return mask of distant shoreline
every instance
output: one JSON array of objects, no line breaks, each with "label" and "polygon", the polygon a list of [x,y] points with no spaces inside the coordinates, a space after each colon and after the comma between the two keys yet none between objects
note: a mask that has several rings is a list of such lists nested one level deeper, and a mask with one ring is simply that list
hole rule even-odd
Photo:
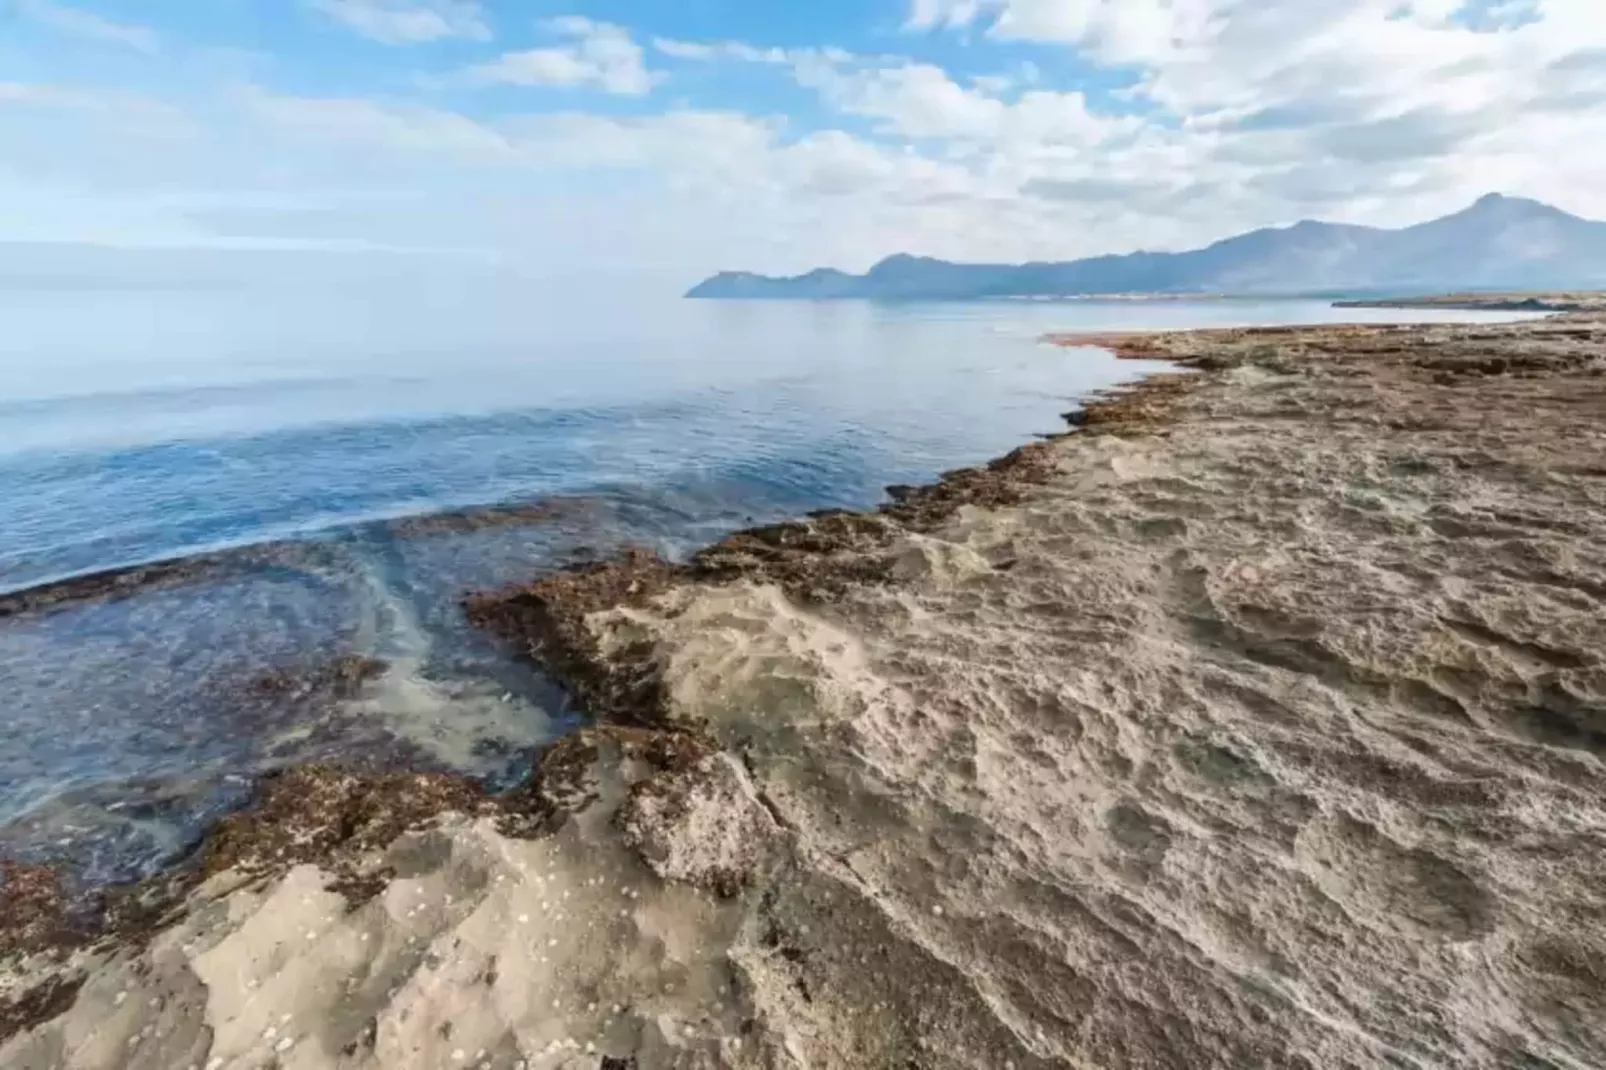
[{"label": "distant shoreline", "polygon": [[1351,300],[1334,301],[1333,308],[1416,309],[1531,312],[1586,312],[1606,310],[1606,292],[1592,291],[1553,293],[1458,293],[1389,299]]},{"label": "distant shoreline", "polygon": [[[1573,280],[1570,285],[1599,284],[1601,259],[1606,246],[1606,222],[1587,220],[1531,199],[1488,194],[1459,212],[1394,230],[1306,220],[1285,227],[1265,227],[1223,238],[1203,247],[1174,252],[1145,251],[1026,263],[965,263],[900,252],[886,257],[859,274],[824,266],[793,276],[771,276],[748,271],[722,271],[695,285],[685,296],[702,299],[899,300],[970,299],[1016,296],[1055,299],[1077,294],[1115,297],[1124,294],[1206,295],[1226,291],[1276,292],[1351,298],[1451,287],[1531,291],[1539,281]],[[1519,261],[1508,252],[1521,244],[1534,250]]]}]

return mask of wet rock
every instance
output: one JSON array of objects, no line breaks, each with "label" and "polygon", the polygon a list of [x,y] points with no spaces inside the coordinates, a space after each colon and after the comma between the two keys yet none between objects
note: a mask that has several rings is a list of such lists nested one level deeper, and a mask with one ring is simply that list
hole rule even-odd
[{"label": "wet rock", "polygon": [[66,907],[67,892],[60,874],[51,867],[0,860],[0,959],[13,955],[28,954],[59,945],[70,938]]},{"label": "wet rock", "polygon": [[0,620],[24,614],[42,612],[88,602],[110,601],[153,590],[164,589],[207,580],[223,574],[227,563],[216,556],[195,557],[128,568],[109,570],[0,595]]},{"label": "wet rock", "polygon": [[112,602],[146,593],[211,582],[270,568],[312,572],[325,564],[326,547],[316,542],[272,542],[234,549],[93,572],[0,594],[0,621],[29,614],[45,613],[91,603]]},{"label": "wet rock", "polygon": [[263,672],[244,682],[243,689],[248,696],[301,701],[320,697],[336,700],[355,698],[365,683],[382,675],[388,664],[382,660],[355,654],[346,654],[305,670],[277,669]]},{"label": "wet rock", "polygon": [[733,894],[759,874],[780,830],[738,762],[727,754],[706,755],[687,768],[661,771],[635,785],[617,817],[626,840],[662,879],[703,886],[725,895]]},{"label": "wet rock", "polygon": [[247,874],[281,870],[304,861],[329,865],[341,855],[355,856],[387,845],[403,832],[414,829],[446,812],[490,812],[492,805],[482,789],[466,778],[442,774],[408,773],[359,774],[334,767],[314,765],[289,769],[263,779],[256,802],[244,811],[224,819],[207,837],[201,853],[201,871],[208,876],[231,868]]},{"label": "wet rock", "polygon": [[540,500],[532,502],[475,507],[415,517],[408,517],[386,522],[383,528],[396,538],[417,538],[466,534],[501,528],[541,526],[594,517],[600,506],[598,500],[578,497]]},{"label": "wet rock", "polygon": [[72,1007],[83,984],[82,976],[53,977],[29,987],[13,997],[0,999],[0,1044],[16,1034],[53,1019],[66,1012]]},{"label": "wet rock", "polygon": [[[463,604],[469,622],[499,636],[548,669],[594,717],[627,724],[656,724],[663,719],[664,699],[651,661],[650,645],[620,653],[613,669],[602,671],[600,648],[586,621],[587,615],[605,608],[641,606],[668,589],[678,574],[677,568],[648,550],[632,549],[617,559],[563,570],[526,585],[469,597]],[[638,663],[634,673],[622,669],[627,657]]]}]

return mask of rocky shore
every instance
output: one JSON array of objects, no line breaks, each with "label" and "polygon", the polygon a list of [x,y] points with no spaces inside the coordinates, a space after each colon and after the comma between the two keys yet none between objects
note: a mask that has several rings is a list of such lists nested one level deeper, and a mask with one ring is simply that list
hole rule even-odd
[{"label": "rocky shore", "polygon": [[874,514],[832,513],[734,535],[679,564],[639,552],[469,600],[469,618],[545,665],[597,719],[545,751],[526,786],[498,797],[454,777],[295,769],[263,785],[257,806],[224,823],[185,869],[120,893],[76,901],[39,870],[0,873],[0,1064],[9,1067],[924,1067],[1593,1067],[1606,1055],[1606,317],[1578,314],[1513,325],[1308,327],[1061,338],[1180,366],[1068,415],[1074,430],[928,487],[901,488]]}]

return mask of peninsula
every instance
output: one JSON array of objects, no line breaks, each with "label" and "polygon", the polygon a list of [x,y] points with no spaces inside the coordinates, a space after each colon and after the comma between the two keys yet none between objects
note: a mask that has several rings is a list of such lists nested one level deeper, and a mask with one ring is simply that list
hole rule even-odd
[{"label": "peninsula", "polygon": [[686,296],[711,299],[930,300],[1121,295],[1326,295],[1387,296],[1458,289],[1509,290],[1606,285],[1606,223],[1583,219],[1537,201],[1492,194],[1452,215],[1396,230],[1310,221],[1253,231],[1190,252],[1139,252],[1069,261],[1016,264],[964,264],[901,254],[885,259],[860,276],[824,267],[796,277],[773,277],[744,272],[723,272],[695,286]]}]

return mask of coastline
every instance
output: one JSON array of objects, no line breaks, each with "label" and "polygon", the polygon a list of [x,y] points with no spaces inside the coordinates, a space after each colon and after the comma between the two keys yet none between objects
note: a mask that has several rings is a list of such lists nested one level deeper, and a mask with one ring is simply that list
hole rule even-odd
[{"label": "coastline", "polygon": [[[1433,1066],[1528,1056],[1587,1063],[1606,1041],[1585,1016],[1606,950],[1590,942],[1606,817],[1589,784],[1605,747],[1591,549],[1606,527],[1600,495],[1603,321],[1565,317],[1510,326],[1276,328],[1055,338],[1182,366],[1088,403],[1067,433],[893,497],[873,514],[832,513],[731,535],[678,566],[641,553],[470,600],[469,616],[543,662],[599,720],[547,750],[529,786],[495,803],[408,773],[376,785],[338,772],[292,784],[209,839],[195,877],[103,948],[51,950],[39,931],[15,938],[36,960],[0,991],[23,1031],[0,1047],[18,1065],[208,1064],[589,1066],[982,1065],[1368,1065],[1388,1056]],[[1378,987],[1397,993],[1395,1019],[1366,1006]],[[529,931],[529,954],[498,952],[496,940]],[[234,1004],[225,975],[262,994]],[[1542,858],[1549,890],[1522,878]],[[1482,969],[1466,991],[1450,978]]]},{"label": "coastline", "polygon": [[1336,301],[1332,307],[1350,309],[1383,309],[1448,310],[1502,312],[1578,313],[1606,311],[1606,294],[1594,290],[1561,293],[1525,292],[1487,293],[1474,292],[1391,299],[1355,300]]}]

